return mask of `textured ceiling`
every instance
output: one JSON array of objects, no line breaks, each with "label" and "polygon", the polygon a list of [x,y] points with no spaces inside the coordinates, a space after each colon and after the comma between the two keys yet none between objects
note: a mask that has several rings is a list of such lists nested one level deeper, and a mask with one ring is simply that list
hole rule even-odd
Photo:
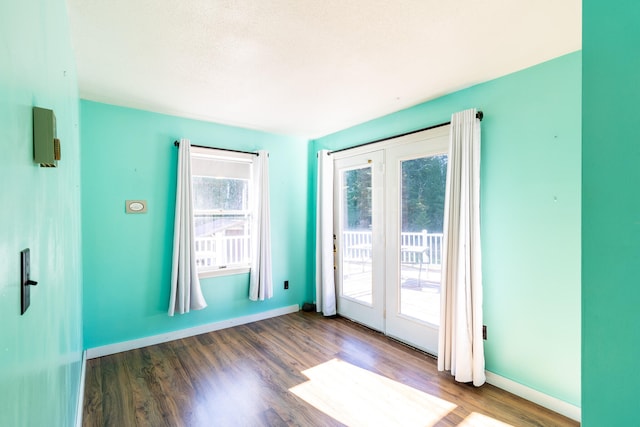
[{"label": "textured ceiling", "polygon": [[67,0],[77,61],[81,97],[85,99],[290,135],[317,137],[393,112],[468,86],[502,76],[581,48],[581,0],[348,0]]}]

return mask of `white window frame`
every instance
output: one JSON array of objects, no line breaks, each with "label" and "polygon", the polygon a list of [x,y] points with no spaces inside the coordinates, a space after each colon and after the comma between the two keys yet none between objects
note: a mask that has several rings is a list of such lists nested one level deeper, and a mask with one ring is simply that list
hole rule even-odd
[{"label": "white window frame", "polygon": [[[220,178],[224,178],[226,176],[216,176],[215,171],[211,171],[211,174],[203,175],[194,170],[193,163],[194,159],[211,159],[217,161],[229,162],[229,164],[238,163],[250,165],[250,176],[248,186],[248,209],[245,211],[217,211],[216,213],[222,212],[232,214],[244,213],[248,215],[250,227],[253,222],[255,199],[253,180],[254,180],[254,165],[255,155],[248,153],[241,153],[217,149],[191,146],[192,173],[192,178],[196,176],[208,176]],[[216,277],[249,273],[251,264],[251,244],[253,237],[253,231],[249,227],[249,236],[248,247],[249,261],[245,264],[226,266],[198,267],[198,276],[201,278]],[[194,224],[196,215],[209,212],[214,213],[210,211],[198,210],[194,209]],[[196,243],[200,238],[196,237]]]}]

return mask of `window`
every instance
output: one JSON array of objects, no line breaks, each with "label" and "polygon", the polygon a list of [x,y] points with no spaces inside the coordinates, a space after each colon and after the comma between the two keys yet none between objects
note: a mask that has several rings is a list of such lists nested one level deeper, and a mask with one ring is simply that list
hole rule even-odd
[{"label": "window", "polygon": [[192,182],[194,213],[196,264],[201,276],[211,276],[249,271],[251,260],[251,233],[253,177],[253,155],[205,148],[192,147],[191,153],[192,165]]}]

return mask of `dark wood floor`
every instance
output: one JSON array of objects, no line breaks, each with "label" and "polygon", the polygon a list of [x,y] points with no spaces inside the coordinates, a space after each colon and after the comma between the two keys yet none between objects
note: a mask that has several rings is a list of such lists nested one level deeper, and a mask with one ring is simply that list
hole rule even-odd
[{"label": "dark wood floor", "polygon": [[578,423],[487,384],[479,388],[457,383],[447,373],[438,373],[434,359],[345,319],[326,319],[314,313],[301,312],[87,361],[84,415],[84,426],[338,426],[342,425],[383,426],[577,426]]}]

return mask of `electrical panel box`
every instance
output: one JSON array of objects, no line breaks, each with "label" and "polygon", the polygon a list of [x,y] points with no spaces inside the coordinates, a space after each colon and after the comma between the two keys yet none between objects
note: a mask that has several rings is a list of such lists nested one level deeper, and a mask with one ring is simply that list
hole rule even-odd
[{"label": "electrical panel box", "polygon": [[57,167],[57,161],[61,158],[60,147],[60,142],[56,134],[56,118],[53,110],[36,107],[33,107],[33,134],[34,156],[34,161],[42,167]]}]

